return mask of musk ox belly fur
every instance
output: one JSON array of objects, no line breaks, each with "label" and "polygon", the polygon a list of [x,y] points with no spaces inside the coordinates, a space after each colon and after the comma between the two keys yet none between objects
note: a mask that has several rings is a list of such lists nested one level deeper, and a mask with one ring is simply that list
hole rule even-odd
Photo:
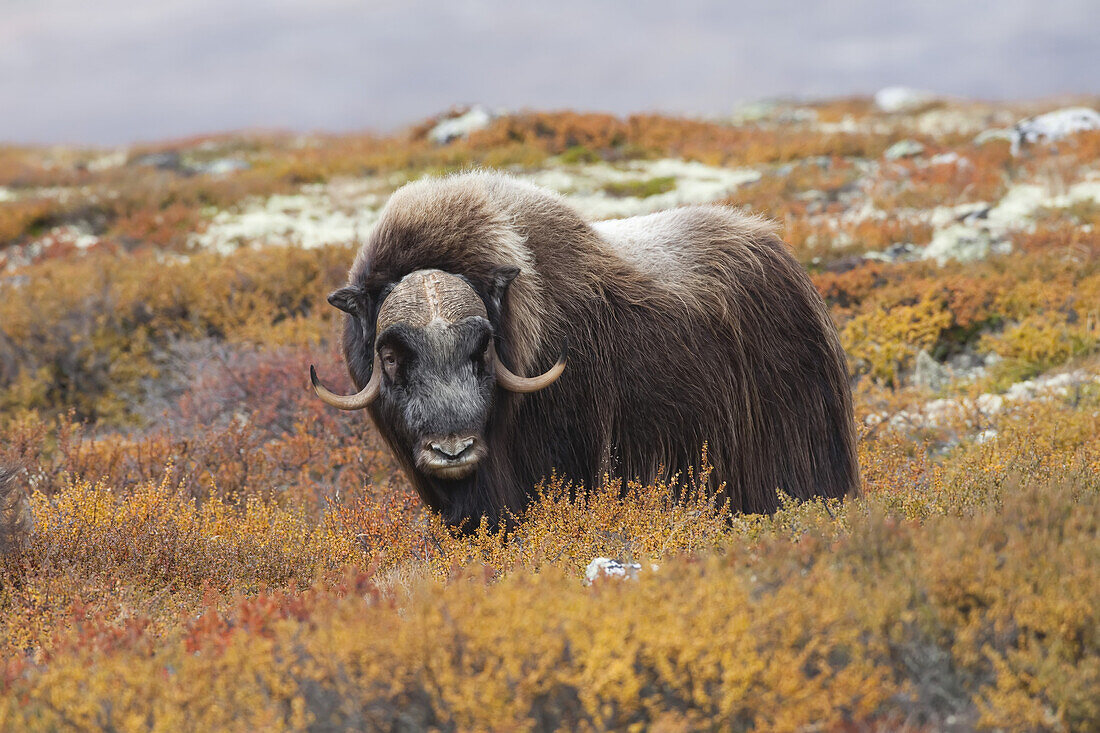
[{"label": "musk ox belly fur", "polygon": [[368,410],[424,501],[454,523],[523,510],[536,485],[552,473],[589,486],[609,475],[646,482],[698,466],[705,444],[710,467],[709,487],[740,512],[773,512],[779,505],[778,489],[797,498],[846,496],[859,491],[850,388],[844,355],[825,305],[806,274],[766,221],[725,206],[693,206],[629,219],[586,223],[559,195],[499,174],[478,172],[413,182],[394,193],[351,269],[348,285],[329,299],[347,313],[342,349],[353,381],[363,390],[379,367],[379,308],[411,273],[441,271],[434,283],[455,275],[481,298],[485,307],[468,319],[488,321],[495,362],[518,374],[543,374],[555,364],[566,342],[569,360],[559,379],[526,395],[495,388],[480,436],[484,454],[474,473],[455,482],[420,471],[409,440],[395,424],[395,410],[374,402]]}]

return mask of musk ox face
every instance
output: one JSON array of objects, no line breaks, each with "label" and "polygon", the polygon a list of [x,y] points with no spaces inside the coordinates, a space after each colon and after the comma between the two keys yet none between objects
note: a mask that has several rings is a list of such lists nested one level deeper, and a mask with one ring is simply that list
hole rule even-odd
[{"label": "musk ox face", "polygon": [[377,336],[377,350],[383,373],[381,388],[375,404],[377,413],[396,437],[419,472],[443,480],[463,479],[474,472],[487,451],[484,434],[493,399],[494,381],[489,350],[492,330],[487,318],[472,314],[453,323],[437,317],[420,328],[400,322],[389,326]]},{"label": "musk ox face", "polygon": [[[383,424],[397,449],[404,452],[407,463],[424,476],[440,481],[457,481],[470,477],[490,450],[486,437],[496,386],[516,392],[534,392],[552,384],[565,368],[564,356],[550,371],[536,378],[522,378],[510,372],[496,356],[495,335],[486,303],[497,313],[507,285],[519,274],[516,268],[501,268],[483,298],[467,279],[438,270],[419,270],[404,277],[388,291],[377,310],[374,343],[369,345],[373,364],[367,384],[356,395],[342,396],[333,394],[320,384],[311,366],[311,378],[315,391],[327,404],[351,411],[373,405],[376,419]],[[365,310],[350,301],[361,294],[348,287],[330,296],[330,302],[353,315],[360,315]]]}]

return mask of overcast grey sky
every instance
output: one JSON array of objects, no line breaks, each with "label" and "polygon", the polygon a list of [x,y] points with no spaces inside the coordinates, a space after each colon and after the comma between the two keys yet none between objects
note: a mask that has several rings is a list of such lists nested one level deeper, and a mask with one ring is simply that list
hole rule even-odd
[{"label": "overcast grey sky", "polygon": [[0,0],[0,141],[116,143],[255,127],[307,130],[388,130],[465,102],[504,107],[601,109],[619,113],[654,110],[720,114],[751,98],[869,93],[885,85],[902,84],[952,94],[990,98],[1038,97],[1066,93],[1100,93],[1100,0],[833,0],[818,2],[783,0],[542,0],[538,2],[461,0]]}]

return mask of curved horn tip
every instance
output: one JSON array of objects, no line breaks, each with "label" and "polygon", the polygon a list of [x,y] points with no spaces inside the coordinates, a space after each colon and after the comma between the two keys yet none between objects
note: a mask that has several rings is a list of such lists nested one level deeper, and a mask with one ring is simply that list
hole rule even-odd
[{"label": "curved horn tip", "polygon": [[314,391],[321,400],[331,406],[344,410],[360,410],[371,404],[378,395],[381,381],[381,371],[377,362],[378,357],[376,356],[371,378],[366,386],[356,394],[344,396],[333,393],[321,383],[317,376],[315,367],[311,364],[310,369],[311,383]]},{"label": "curved horn tip", "polygon": [[330,392],[319,379],[315,366],[310,363],[309,372],[311,385],[314,391],[323,401],[328,402],[326,395],[330,393]]},{"label": "curved horn tip", "polygon": [[555,382],[565,370],[568,344],[567,343],[560,358],[556,364],[543,374],[535,377],[520,377],[511,372],[502,362],[494,349],[493,356],[497,374],[497,383],[508,391],[525,394],[539,391],[548,387]]}]

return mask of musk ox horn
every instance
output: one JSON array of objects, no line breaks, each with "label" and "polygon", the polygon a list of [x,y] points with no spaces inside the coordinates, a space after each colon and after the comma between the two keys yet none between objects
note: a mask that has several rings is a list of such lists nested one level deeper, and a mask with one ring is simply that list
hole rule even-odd
[{"label": "musk ox horn", "polygon": [[314,366],[310,365],[310,376],[312,387],[320,399],[328,405],[344,410],[357,410],[366,408],[376,399],[380,391],[382,370],[379,356],[375,354],[371,376],[366,386],[356,394],[345,396],[335,394],[325,387],[318,378]]},{"label": "musk ox horn", "polygon": [[558,361],[551,369],[539,376],[527,378],[516,375],[505,366],[497,354],[494,346],[490,342],[490,348],[497,381],[500,386],[509,391],[519,393],[532,393],[543,389],[554,383],[564,371],[567,359],[568,343],[566,342]]}]

